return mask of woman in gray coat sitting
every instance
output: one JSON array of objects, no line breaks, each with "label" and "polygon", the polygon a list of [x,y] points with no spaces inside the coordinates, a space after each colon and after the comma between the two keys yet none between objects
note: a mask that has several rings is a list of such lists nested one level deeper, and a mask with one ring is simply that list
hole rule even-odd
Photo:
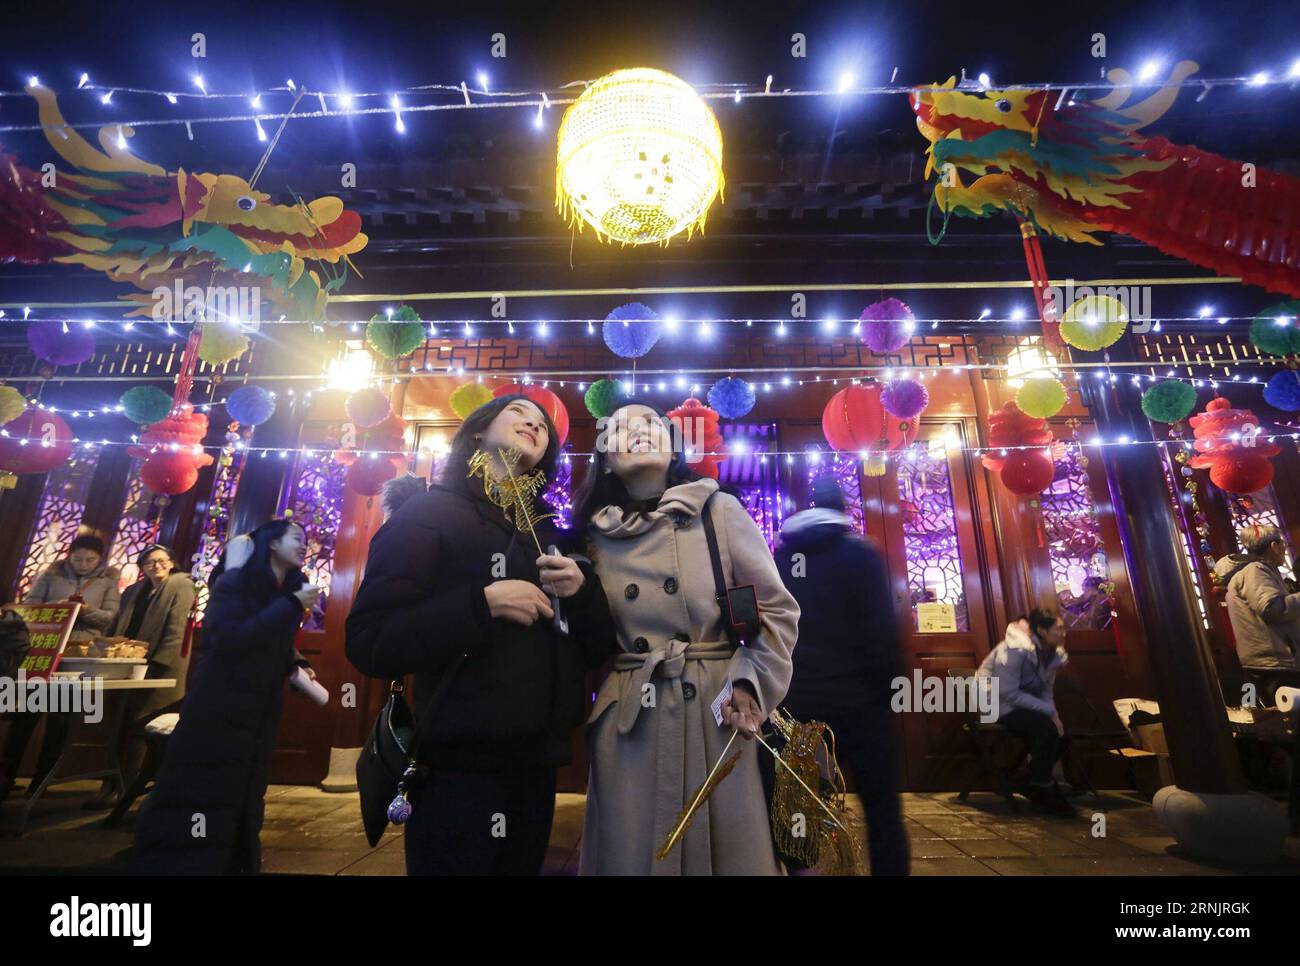
[{"label": "woman in gray coat sitting", "polygon": [[[190,660],[186,638],[188,622],[195,597],[194,583],[186,574],[174,572],[175,560],[170,548],[155,544],[145,549],[136,557],[141,578],[122,594],[120,606],[108,627],[106,635],[149,643],[147,678],[173,678],[177,682],[172,688],[130,693],[122,704],[122,718],[115,724],[123,781],[128,786],[143,763],[146,748],[141,732],[150,719],[178,704],[185,695],[187,674]],[[86,804],[87,808],[112,808],[121,792],[107,779],[98,795]]]}]

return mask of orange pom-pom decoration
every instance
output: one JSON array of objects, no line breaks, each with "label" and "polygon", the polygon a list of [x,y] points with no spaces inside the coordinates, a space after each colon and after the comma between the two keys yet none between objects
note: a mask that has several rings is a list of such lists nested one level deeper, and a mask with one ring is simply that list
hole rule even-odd
[{"label": "orange pom-pom decoration", "polygon": [[1051,484],[1054,474],[1054,463],[1049,448],[1053,441],[1053,434],[1046,420],[1027,415],[1011,401],[990,415],[987,437],[989,448],[994,450],[1008,448],[1007,456],[989,452],[982,457],[982,463],[989,470],[998,472],[1003,485],[1018,495],[1031,496],[1039,494]]},{"label": "orange pom-pom decoration", "polygon": [[128,449],[128,454],[145,459],[140,471],[142,483],[153,492],[166,495],[176,495],[187,491],[196,483],[199,469],[213,464],[213,457],[202,449],[202,444],[208,430],[208,419],[206,415],[194,412],[192,404],[185,403],[175,407],[170,415],[148,427],[142,435],[139,444]]},{"label": "orange pom-pom decoration", "polygon": [[719,429],[719,414],[696,398],[688,398],[678,407],[668,412],[667,416],[680,433],[686,452],[687,465],[699,475],[717,479],[719,474],[719,464],[726,458],[721,454],[723,447],[723,438]]}]

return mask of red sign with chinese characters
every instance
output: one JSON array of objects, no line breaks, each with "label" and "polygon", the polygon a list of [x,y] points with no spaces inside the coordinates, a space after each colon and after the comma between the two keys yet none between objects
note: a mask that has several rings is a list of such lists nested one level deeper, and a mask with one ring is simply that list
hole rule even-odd
[{"label": "red sign with chinese characters", "polygon": [[29,679],[48,678],[56,669],[68,641],[81,606],[80,602],[15,604],[10,607],[26,624],[29,632],[29,648],[19,668]]}]

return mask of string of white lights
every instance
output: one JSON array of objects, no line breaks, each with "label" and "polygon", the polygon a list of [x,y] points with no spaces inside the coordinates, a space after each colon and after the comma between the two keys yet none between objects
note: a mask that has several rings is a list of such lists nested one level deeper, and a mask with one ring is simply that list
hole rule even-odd
[{"label": "string of white lights", "polygon": [[[214,100],[244,98],[259,113],[178,118],[145,118],[110,122],[135,128],[184,125],[281,120],[291,114],[261,111],[263,96],[314,97],[319,101],[320,111],[292,112],[294,118],[349,117],[376,114],[393,114],[397,131],[405,133],[402,114],[434,111],[506,108],[538,109],[537,121],[550,106],[567,105],[578,98],[569,92],[592,81],[575,82],[556,88],[515,91],[490,91],[486,76],[480,73],[478,89],[465,84],[425,84],[382,91],[352,92],[346,89],[330,91],[299,86],[290,79],[283,85],[251,93],[210,92],[201,73],[192,75],[190,81],[197,92],[181,89],[166,90],[90,83],[89,74],[82,73],[77,86],[110,107],[117,92],[161,98],[174,106],[181,99]],[[730,99],[737,103],[753,98],[834,97],[910,95],[919,91],[949,90],[937,83],[861,85],[852,72],[843,72],[835,88],[773,88],[771,74],[761,86],[747,82],[699,85],[696,92],[706,99]],[[968,80],[963,70],[960,88],[978,91],[1030,91],[1061,92],[1053,109],[1059,109],[1068,92],[1109,91],[1115,86],[1108,81],[1014,83],[996,86],[985,72]],[[1260,70],[1245,75],[1181,80],[1171,86],[1202,89],[1200,100],[1213,88],[1257,88],[1300,81],[1300,59],[1295,60],[1284,73]],[[1136,72],[1132,85],[1139,88],[1166,86],[1156,79],[1163,65],[1149,61]],[[435,92],[459,94],[461,99],[443,104],[406,104],[401,97]],[[387,97],[387,107],[356,108],[359,99]],[[0,125],[0,133],[42,130],[40,125]],[[79,122],[67,127],[95,129],[103,122]],[[26,96],[26,91],[0,90],[0,97]],[[29,76],[29,86],[41,86],[40,77]]]},{"label": "string of white lights", "polygon": [[[1016,452],[1041,452],[1050,457],[1057,446],[1103,449],[1116,447],[1166,446],[1194,450],[1195,442],[1189,439],[1134,439],[1122,434],[1112,440],[1095,435],[1088,439],[1061,439],[1048,444],[998,446],[967,446],[952,438],[940,436],[887,452],[864,450],[855,452],[811,447],[800,450],[760,450],[744,440],[735,440],[722,450],[703,451],[699,456],[725,458],[743,455],[783,459],[787,462],[803,459],[814,463],[837,456],[866,460],[873,457],[891,461],[931,457],[931,443],[949,453],[970,453],[974,459],[984,455],[1001,457]],[[340,452],[363,458],[418,458],[433,455],[433,447],[400,450],[372,449],[350,450],[327,446],[302,447],[254,446],[241,440],[232,444],[235,450],[262,458],[273,455],[285,458],[298,453],[308,457]],[[225,449],[225,445],[179,444],[140,444],[137,435],[128,440],[72,438],[71,443],[86,450],[117,446],[140,447],[148,454],[165,452],[216,453]],[[1300,441],[1300,431],[1285,433],[1261,433],[1255,434],[1234,432],[1213,442],[1240,442],[1247,450],[1263,442]],[[0,436],[15,441],[21,446],[33,445],[43,448],[54,448],[55,444],[43,437],[15,436],[0,428]],[[563,454],[564,460],[583,459],[594,460],[595,452],[571,452]]]}]

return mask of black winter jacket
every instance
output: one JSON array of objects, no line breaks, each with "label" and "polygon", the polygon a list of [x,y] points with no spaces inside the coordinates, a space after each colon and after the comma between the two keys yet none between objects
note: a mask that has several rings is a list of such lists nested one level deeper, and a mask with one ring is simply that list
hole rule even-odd
[{"label": "black winter jacket", "polygon": [[[244,871],[257,871],[260,865],[259,837],[287,676],[301,660],[295,660],[294,640],[305,613],[297,600],[289,592],[253,592],[238,569],[223,574],[213,586],[205,614],[201,644],[195,651],[194,667],[178,723],[168,743],[155,788],[146,801],[137,825],[135,869],[143,873],[220,875],[230,870],[232,854],[244,858]],[[196,815],[202,815],[203,835],[196,835]]]},{"label": "black winter jacket", "polygon": [[847,708],[868,699],[878,702],[889,698],[889,682],[900,672],[899,624],[884,558],[876,548],[854,532],[846,515],[819,508],[797,514],[786,521],[775,557],[782,578],[800,606],[799,643],[793,654],[793,678],[784,703],[797,715],[807,708]]},{"label": "black winter jacket", "polygon": [[[585,672],[604,663],[616,639],[603,590],[589,563],[579,561],[586,580],[576,596],[560,601],[571,630],[568,637],[556,633],[548,619],[526,626],[490,616],[484,589],[497,579],[516,579],[538,583],[537,550],[531,537],[516,530],[503,511],[469,487],[463,490],[437,485],[405,502],[373,537],[364,575],[346,624],[346,656],[363,674],[390,679],[414,674],[414,703],[420,734],[419,759],[439,769],[478,771],[563,765],[570,760],[569,730],[582,722],[586,705]],[[536,527],[541,544],[566,550],[566,539],[547,520]]]}]

